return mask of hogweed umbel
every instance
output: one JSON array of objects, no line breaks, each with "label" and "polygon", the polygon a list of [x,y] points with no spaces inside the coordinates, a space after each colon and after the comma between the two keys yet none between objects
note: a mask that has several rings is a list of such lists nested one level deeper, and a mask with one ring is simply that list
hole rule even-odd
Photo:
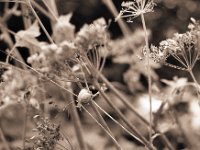
[{"label": "hogweed umbel", "polygon": [[128,20],[126,21],[131,22],[132,22],[133,19],[141,15],[146,13],[153,12],[154,6],[156,5],[153,0],[133,0],[135,1],[124,2],[121,4],[122,8],[122,9],[116,19],[117,21],[120,18],[127,18]]}]

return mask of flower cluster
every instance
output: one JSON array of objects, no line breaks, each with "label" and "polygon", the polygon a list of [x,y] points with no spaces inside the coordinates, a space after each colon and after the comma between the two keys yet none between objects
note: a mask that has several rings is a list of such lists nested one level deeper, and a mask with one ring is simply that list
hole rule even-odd
[{"label": "flower cluster", "polygon": [[172,56],[178,63],[179,61],[180,66],[177,66],[177,68],[184,70],[192,69],[199,58],[200,54],[199,40],[200,36],[200,26],[198,22],[193,19],[193,23],[188,26],[190,30],[185,33],[181,34],[176,33],[171,39],[166,39],[168,40],[161,41],[158,47],[152,46],[151,47],[151,52],[150,57],[156,62],[166,63],[167,58],[170,56]]},{"label": "flower cluster", "polygon": [[84,50],[87,50],[92,48],[96,45],[101,45],[105,44],[107,39],[108,35],[106,28],[106,23],[104,19],[102,18],[100,18],[93,22],[93,24],[89,25],[85,24],[77,34],[75,40],[75,44],[80,48]]},{"label": "flower cluster", "polygon": [[55,42],[55,43],[59,44],[57,43],[61,43],[66,40],[70,42],[74,39],[75,35],[75,26],[70,23],[70,21],[72,14],[67,14],[69,15],[61,16],[59,17],[53,29],[53,38]]},{"label": "flower cluster", "polygon": [[72,57],[75,53],[76,48],[73,43],[71,43],[67,41],[63,41],[62,43],[58,45],[54,44],[50,44],[42,42],[40,42],[39,48],[40,46],[40,51],[37,51],[39,52],[32,55],[27,59],[28,63],[32,64],[34,67],[36,69],[41,72],[46,73],[50,72],[54,70],[55,70],[54,65],[59,63],[64,64],[64,61]]},{"label": "flower cluster", "polygon": [[[93,22],[93,24],[89,25],[84,25],[76,35],[74,34],[75,27],[69,22],[71,15],[67,15],[65,16],[61,16],[58,20],[54,27],[53,32],[53,38],[56,42],[51,44],[45,42],[41,42],[37,41],[35,47],[36,52],[31,55],[28,59],[27,61],[33,66],[33,68],[40,72],[49,74],[49,73],[57,75],[55,76],[60,76],[62,75],[66,77],[67,74],[70,74],[70,72],[65,73],[67,70],[65,61],[76,60],[77,55],[84,53],[84,56],[88,56],[87,55],[88,50],[93,48],[97,45],[104,45],[106,42],[107,33],[106,28],[106,23],[104,19],[100,18]],[[34,24],[35,27],[31,27],[31,29],[37,29],[37,24]],[[22,46],[26,46],[28,45],[24,45],[22,42]],[[30,33],[30,28],[29,31]],[[100,57],[102,56],[97,56]]]},{"label": "flower cluster", "polygon": [[141,15],[141,14],[150,13],[148,12],[153,12],[153,7],[154,9],[155,3],[154,4],[153,0],[135,0],[133,1],[128,2],[124,2],[120,5],[123,7],[118,16],[116,19],[117,21],[120,18],[128,18],[128,22],[132,22],[133,19]]},{"label": "flower cluster", "polygon": [[[26,92],[28,92],[32,91],[30,95],[29,100],[30,104],[33,104],[34,107],[39,108],[38,103],[35,97],[35,92],[32,88],[32,90],[30,89],[38,84],[38,80],[36,76],[32,75],[31,72],[21,71],[10,68],[11,69],[6,70],[2,76],[3,79],[3,83],[1,85],[1,91],[0,95],[1,99],[1,107],[18,102],[21,102],[26,99],[25,98]],[[23,75],[23,79],[22,81],[22,77]]]}]

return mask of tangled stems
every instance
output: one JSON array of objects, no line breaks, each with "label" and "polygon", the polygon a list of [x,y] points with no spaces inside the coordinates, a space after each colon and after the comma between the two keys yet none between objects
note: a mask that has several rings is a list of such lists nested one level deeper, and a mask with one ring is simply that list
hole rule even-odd
[{"label": "tangled stems", "polygon": [[124,116],[116,107],[117,106],[114,106],[110,99],[101,89],[98,83],[96,81],[94,84],[97,89],[99,90],[100,94],[104,99],[110,106],[110,108],[111,106],[113,110],[114,109],[117,114],[123,121],[131,130],[136,135],[135,138],[151,150],[155,150],[155,148],[144,138],[134,126],[129,123],[129,122]]},{"label": "tangled stems", "polygon": [[153,0],[135,0],[133,1],[128,2],[124,2],[122,3],[122,7],[123,7],[118,16],[116,19],[116,20],[120,18],[127,18],[128,20],[128,22],[133,22],[133,19],[139,16],[141,17],[142,24],[144,32],[145,42],[145,49],[147,54],[144,54],[147,60],[147,64],[148,80],[148,90],[150,105],[150,124],[149,137],[151,145],[152,143],[152,102],[151,97],[152,97],[151,74],[150,70],[151,70],[149,57],[150,55],[150,51],[148,42],[148,38],[146,26],[144,16],[145,13],[153,12],[153,7],[154,9],[155,4]]}]

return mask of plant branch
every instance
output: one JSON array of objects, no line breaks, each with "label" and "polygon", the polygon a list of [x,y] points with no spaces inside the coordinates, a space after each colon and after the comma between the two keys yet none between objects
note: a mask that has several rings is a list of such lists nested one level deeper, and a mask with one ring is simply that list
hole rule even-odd
[{"label": "plant branch", "polygon": [[152,87],[151,83],[152,85],[151,81],[152,83],[151,78],[151,71],[150,62],[149,58],[150,52],[149,46],[148,39],[147,31],[144,17],[144,15],[142,12],[141,17],[143,28],[145,35],[145,39],[147,54],[146,59],[147,57],[147,61],[148,65],[147,63],[148,77],[148,92],[149,96],[150,108],[150,126],[149,135],[150,143],[152,143],[152,136],[153,132],[152,128],[153,124],[152,126],[153,123],[152,118]]},{"label": "plant branch", "polygon": [[83,131],[80,120],[76,107],[75,102],[73,96],[74,95],[69,94],[70,96],[69,101],[72,102],[71,113],[74,125],[74,128],[78,142],[79,142],[80,150],[86,150],[88,149],[86,144],[84,140]]},{"label": "plant branch", "polygon": [[136,128],[132,125],[131,124],[118,109],[111,101],[107,95],[102,91],[100,86],[99,86],[98,82],[94,82],[94,86],[99,90],[100,94],[109,105],[113,110],[115,110],[116,113],[123,121],[131,130],[136,136],[134,137],[147,147],[151,150],[155,150],[155,148],[142,136]]}]

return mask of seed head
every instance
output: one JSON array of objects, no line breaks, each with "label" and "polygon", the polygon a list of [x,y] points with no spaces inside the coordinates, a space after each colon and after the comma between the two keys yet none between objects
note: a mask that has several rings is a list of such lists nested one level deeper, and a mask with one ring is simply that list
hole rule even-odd
[{"label": "seed head", "polygon": [[124,2],[120,5],[123,7],[116,19],[117,21],[120,18],[128,18],[128,21],[131,22],[132,22],[133,19],[141,15],[141,14],[150,13],[148,12],[153,12],[153,7],[154,9],[155,3],[154,4],[153,0],[135,0],[133,1],[128,2]]}]

